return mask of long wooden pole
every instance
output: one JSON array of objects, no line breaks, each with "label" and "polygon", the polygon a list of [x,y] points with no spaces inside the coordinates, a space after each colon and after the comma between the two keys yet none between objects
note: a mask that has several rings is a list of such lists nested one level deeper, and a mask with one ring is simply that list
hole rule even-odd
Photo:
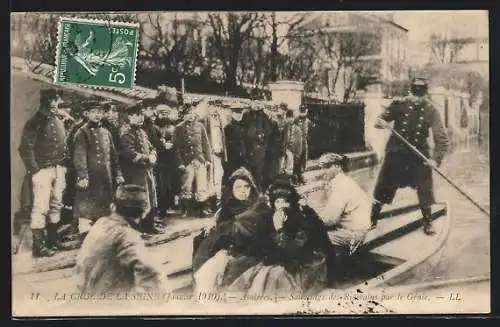
[{"label": "long wooden pole", "polygon": [[[433,165],[429,165],[433,169],[444,179],[461,194],[466,198],[477,208],[482,212],[489,217],[489,212],[485,209],[480,206],[473,198],[458,186],[443,172],[437,167]],[[391,131],[394,135],[404,143],[418,156],[423,160],[428,163],[431,161],[423,154],[412,144],[408,141],[400,134],[396,131],[388,124],[384,124],[384,127]]]}]

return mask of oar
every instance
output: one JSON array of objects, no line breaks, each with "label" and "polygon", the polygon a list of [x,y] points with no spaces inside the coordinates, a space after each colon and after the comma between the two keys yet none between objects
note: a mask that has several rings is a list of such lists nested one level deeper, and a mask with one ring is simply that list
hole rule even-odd
[{"label": "oar", "polygon": [[[461,194],[466,198],[477,208],[489,217],[489,212],[483,208],[468,194],[458,186],[443,172],[437,167],[433,165],[429,165],[433,169],[444,179],[452,186]],[[396,131],[389,125],[386,122],[382,125],[389,130],[399,139],[404,143],[418,156],[423,160],[428,163],[430,163],[430,159],[423,154],[412,144],[408,141],[400,134]]]}]

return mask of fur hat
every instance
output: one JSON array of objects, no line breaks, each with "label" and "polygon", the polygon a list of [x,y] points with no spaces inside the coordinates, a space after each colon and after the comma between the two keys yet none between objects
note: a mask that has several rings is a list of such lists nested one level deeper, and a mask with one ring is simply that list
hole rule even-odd
[{"label": "fur hat", "polygon": [[148,205],[148,196],[147,192],[145,188],[141,186],[132,184],[126,185],[121,185],[117,188],[116,195],[116,200],[115,198],[116,203],[121,205],[125,207],[134,207],[146,209]]},{"label": "fur hat", "polygon": [[300,196],[295,188],[291,183],[289,177],[284,175],[279,175],[276,179],[273,184],[269,188],[269,197],[272,204],[278,198],[285,198],[289,203],[294,204],[299,202]]}]

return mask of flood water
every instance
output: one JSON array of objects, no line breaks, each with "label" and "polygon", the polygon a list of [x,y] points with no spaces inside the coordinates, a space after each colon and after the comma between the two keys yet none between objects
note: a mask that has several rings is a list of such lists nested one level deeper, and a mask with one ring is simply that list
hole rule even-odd
[{"label": "flood water", "polygon": [[[450,237],[439,262],[428,276],[421,276],[418,281],[430,281],[438,279],[442,280],[478,276],[490,275],[490,218],[479,210],[443,179],[435,173],[434,179],[437,201],[446,201],[450,203],[454,221]],[[490,173],[489,150],[486,144],[482,145],[471,143],[468,149],[456,151],[449,155],[441,168],[454,182],[466,192],[482,207],[490,211]]]}]

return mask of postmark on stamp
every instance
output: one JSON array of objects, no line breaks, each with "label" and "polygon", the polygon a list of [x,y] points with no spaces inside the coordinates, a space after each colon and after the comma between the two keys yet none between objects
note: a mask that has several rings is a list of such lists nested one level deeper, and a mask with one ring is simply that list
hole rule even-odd
[{"label": "postmark on stamp", "polygon": [[130,89],[134,88],[139,36],[139,23],[134,23],[65,17],[60,17],[58,28],[58,43],[56,57],[56,69],[54,75],[54,84],[71,84],[99,88],[111,88]]}]

